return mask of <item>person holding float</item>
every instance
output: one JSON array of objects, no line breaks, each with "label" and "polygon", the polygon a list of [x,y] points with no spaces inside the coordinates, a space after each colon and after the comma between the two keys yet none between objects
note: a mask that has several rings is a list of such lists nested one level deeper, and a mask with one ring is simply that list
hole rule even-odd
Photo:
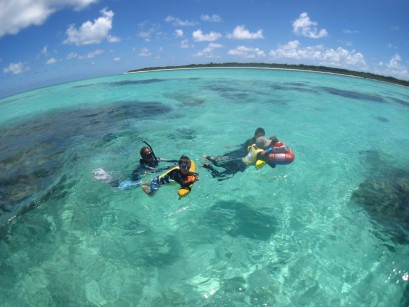
[{"label": "person holding float", "polygon": [[[124,190],[133,188],[138,187],[141,183],[141,177],[147,174],[163,171],[177,166],[178,160],[174,159],[166,159],[157,157],[149,143],[144,140],[141,141],[147,145],[143,146],[140,150],[140,157],[139,164],[132,172],[130,180],[128,179],[122,181],[117,185],[119,190]],[[159,162],[167,162],[174,164],[163,167],[159,167]]]},{"label": "person holding float", "polygon": [[277,165],[284,165],[289,164],[293,162],[295,158],[294,152],[285,144],[277,139],[276,137],[272,137],[268,140],[264,135],[256,139],[256,143],[248,147],[249,153],[243,158],[243,162],[248,165],[254,165],[258,169],[262,167],[267,164],[274,169]]},{"label": "person holding float", "polygon": [[178,165],[172,168],[166,172],[158,176],[153,178],[150,182],[146,182],[141,184],[140,185],[142,189],[147,195],[152,196],[158,191],[160,186],[165,184],[176,183],[180,185],[178,192],[179,198],[186,196],[189,194],[194,183],[194,182],[199,181],[199,174],[195,172],[195,166],[194,162],[189,157],[182,155],[178,161]]}]

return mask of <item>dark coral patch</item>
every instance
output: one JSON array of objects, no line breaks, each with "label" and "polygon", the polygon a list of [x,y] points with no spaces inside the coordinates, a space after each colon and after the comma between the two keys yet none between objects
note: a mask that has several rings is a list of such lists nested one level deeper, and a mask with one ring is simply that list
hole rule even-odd
[{"label": "dark coral patch", "polygon": [[236,237],[240,236],[256,240],[269,240],[274,233],[276,228],[276,221],[274,217],[269,214],[263,212],[257,211],[243,203],[233,201],[229,202],[225,201],[226,202],[219,202],[212,206],[209,212],[205,217],[205,222],[209,224],[210,226],[215,227],[231,236]]},{"label": "dark coral patch", "polygon": [[109,83],[109,85],[117,86],[134,85],[140,85],[153,83],[164,82],[168,81],[169,80],[161,79],[147,79],[145,80],[128,80],[120,81]]},{"label": "dark coral patch", "polygon": [[388,121],[390,120],[385,117],[380,116],[376,118],[378,119],[377,120],[381,122],[390,122]]},{"label": "dark coral patch", "polygon": [[372,94],[362,93],[354,91],[342,90],[337,88],[327,87],[320,87],[320,89],[325,91],[330,94],[339,96],[352,99],[360,100],[364,100],[382,103],[386,102],[383,97],[376,95]]},{"label": "dark coral patch", "polygon": [[402,228],[409,232],[409,172],[404,170],[393,168],[386,168],[381,170],[375,175],[373,174],[361,183],[356,191],[354,191],[351,197],[352,201],[361,205],[375,221],[386,227],[394,236],[399,242],[409,243],[409,239],[402,232]]},{"label": "dark coral patch", "polygon": [[[75,146],[88,142],[95,142],[108,143],[119,136],[111,132],[121,130],[128,119],[138,119],[149,118],[167,113],[171,111],[170,107],[157,102],[135,102],[118,103],[97,108],[62,111],[52,111],[41,115],[33,119],[22,122],[7,128],[0,128],[0,134],[2,138],[0,145],[0,164],[2,168],[0,175],[0,226],[13,216],[20,212],[23,207],[34,203],[36,199],[40,199],[44,195],[61,179],[62,172],[67,163],[74,163],[75,158]],[[66,154],[69,148],[70,154]]]}]

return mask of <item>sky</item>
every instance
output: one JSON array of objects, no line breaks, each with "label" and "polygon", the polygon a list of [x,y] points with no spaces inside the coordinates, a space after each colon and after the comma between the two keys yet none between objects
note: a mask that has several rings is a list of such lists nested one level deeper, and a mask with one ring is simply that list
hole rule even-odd
[{"label": "sky", "polygon": [[33,89],[50,85],[95,77],[119,74],[138,68],[195,64],[234,62],[283,63],[327,66],[374,73],[409,81],[409,0],[188,0],[0,0],[0,98]]}]

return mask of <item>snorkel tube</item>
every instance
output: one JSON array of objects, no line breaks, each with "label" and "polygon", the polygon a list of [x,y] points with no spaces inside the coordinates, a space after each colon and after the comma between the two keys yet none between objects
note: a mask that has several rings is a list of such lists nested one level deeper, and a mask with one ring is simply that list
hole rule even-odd
[{"label": "snorkel tube", "polygon": [[144,140],[141,141],[146,144],[149,148],[150,149],[155,160],[158,165],[159,162],[152,148],[149,143]]}]

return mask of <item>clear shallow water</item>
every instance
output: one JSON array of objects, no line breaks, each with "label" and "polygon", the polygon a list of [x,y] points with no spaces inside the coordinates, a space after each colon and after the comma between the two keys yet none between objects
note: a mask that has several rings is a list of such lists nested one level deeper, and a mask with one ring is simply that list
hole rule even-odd
[{"label": "clear shallow water", "polygon": [[[30,92],[0,100],[1,118],[1,198],[0,285],[0,301],[10,306],[38,305],[173,306],[287,306],[300,305],[407,306],[409,294],[408,178],[409,166],[409,89],[362,79],[313,73],[263,70],[209,69],[205,70],[167,71],[115,76],[59,85]],[[250,168],[224,181],[217,181],[204,169],[198,168],[201,178],[188,197],[177,201],[176,187],[164,187],[151,199],[138,189],[121,191],[93,178],[93,170],[104,167],[115,178],[126,178],[135,164],[143,139],[148,140],[160,157],[176,158],[185,153],[200,164],[203,153],[217,155],[228,151],[225,146],[238,144],[250,137],[258,126],[264,127],[268,135],[275,135],[292,147],[296,156],[294,164],[258,170]]]}]

